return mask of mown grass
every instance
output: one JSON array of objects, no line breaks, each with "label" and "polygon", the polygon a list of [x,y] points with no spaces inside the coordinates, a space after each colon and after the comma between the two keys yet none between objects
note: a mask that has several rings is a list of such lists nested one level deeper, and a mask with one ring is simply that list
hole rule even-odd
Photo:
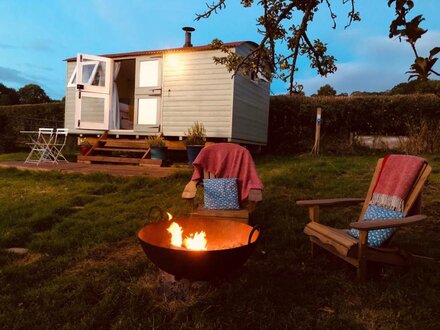
[{"label": "mown grass", "polygon": [[[439,328],[440,318],[436,310],[440,295],[440,267],[425,265],[407,269],[386,267],[372,280],[364,284],[356,283],[354,268],[329,255],[323,254],[313,259],[309,256],[309,241],[302,231],[307,219],[307,210],[294,206],[297,199],[333,197],[362,197],[366,193],[377,158],[372,156],[328,157],[315,158],[305,157],[264,157],[257,160],[258,171],[265,185],[264,200],[258,207],[253,221],[262,226],[262,234],[257,249],[243,268],[225,279],[218,279],[205,283],[173,282],[148,261],[137,242],[136,234],[145,222],[148,209],[155,204],[177,215],[185,214],[186,206],[179,196],[191,173],[187,170],[166,179],[134,178],[116,178],[101,174],[87,175],[68,175],[53,173],[35,173],[4,169],[0,170],[0,324],[4,328],[81,328],[88,329],[110,328],[213,329],[226,328],[349,328],[369,329],[384,328]],[[395,242],[415,252],[440,258],[439,220],[440,216],[440,157],[429,157],[434,169],[424,195],[424,212],[431,217],[423,224],[399,232]],[[341,226],[356,219],[358,209],[340,209],[322,214],[327,224]],[[23,256],[7,253],[4,248],[25,247],[31,251]]]}]

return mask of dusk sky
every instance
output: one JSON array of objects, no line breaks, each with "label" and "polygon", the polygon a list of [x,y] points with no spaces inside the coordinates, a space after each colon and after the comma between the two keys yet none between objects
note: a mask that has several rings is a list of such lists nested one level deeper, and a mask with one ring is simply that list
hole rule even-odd
[{"label": "dusk sky", "polygon": [[[216,37],[226,42],[251,40],[258,43],[261,37],[257,32],[256,19],[260,11],[259,7],[243,8],[238,0],[226,2],[228,7],[207,20],[194,21],[195,13],[201,13],[205,8],[205,1],[168,0],[164,1],[138,0],[0,0],[0,83],[17,89],[29,83],[35,83],[41,86],[52,99],[61,99],[65,94],[66,64],[63,59],[74,57],[77,53],[102,54],[181,47],[184,41],[183,25],[196,27],[192,40],[194,45],[208,44]],[[338,15],[338,25],[336,30],[331,29],[332,24],[325,3],[309,28],[310,39],[319,38],[327,44],[331,54],[337,58],[338,73],[325,78],[319,77],[315,70],[310,69],[308,60],[301,60],[297,76],[307,95],[314,93],[324,84],[330,84],[340,93],[350,93],[354,91],[384,91],[401,82],[407,81],[408,77],[405,73],[414,60],[410,45],[388,37],[389,24],[394,16],[393,10],[387,6],[387,0],[356,0],[356,5],[361,14],[362,20],[345,29],[348,6],[341,6],[342,0],[333,0],[338,6],[333,9]],[[425,19],[421,26],[429,30],[418,44],[421,55],[427,56],[430,49],[440,45],[440,0],[415,0],[414,16],[422,13]],[[271,87],[272,94],[284,94],[287,87],[281,81],[274,81]],[[438,63],[436,67],[440,72]]]}]

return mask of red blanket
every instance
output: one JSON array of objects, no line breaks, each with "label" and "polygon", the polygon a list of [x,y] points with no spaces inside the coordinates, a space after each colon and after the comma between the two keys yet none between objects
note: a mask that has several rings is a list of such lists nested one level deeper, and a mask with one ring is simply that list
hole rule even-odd
[{"label": "red blanket", "polygon": [[373,195],[370,204],[376,205],[399,211],[403,211],[404,205],[404,201],[411,189],[425,161],[424,159],[419,157],[406,155],[387,155],[384,158],[377,182],[375,188],[374,186]]},{"label": "red blanket", "polygon": [[247,200],[250,190],[253,189],[263,190],[263,185],[258,176],[252,157],[247,149],[236,144],[230,143],[219,143],[203,148],[193,163],[194,167],[194,172],[191,180],[198,180],[203,178],[203,171],[204,169],[212,173],[217,177],[222,178],[237,178],[239,187],[240,198],[241,202]]}]

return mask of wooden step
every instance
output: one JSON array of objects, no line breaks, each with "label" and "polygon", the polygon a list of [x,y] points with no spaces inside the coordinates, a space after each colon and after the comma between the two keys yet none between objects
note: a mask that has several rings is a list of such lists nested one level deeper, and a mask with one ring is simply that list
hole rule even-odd
[{"label": "wooden step", "polygon": [[122,148],[102,147],[97,147],[92,150],[103,151],[107,151],[124,152],[130,152],[145,153],[149,151],[148,149],[132,149]]},{"label": "wooden step", "polygon": [[150,165],[154,165],[161,166],[162,164],[162,160],[150,159],[145,159],[125,157],[114,157],[97,155],[93,156],[86,156],[78,155],[77,161],[86,163],[97,162],[116,163],[123,164],[127,164]]},{"label": "wooden step", "polygon": [[101,143],[105,143],[103,144],[107,147],[116,147],[116,148],[120,147],[124,148],[141,149],[148,149],[149,147],[145,140],[141,140],[113,139],[106,138],[99,141]]}]

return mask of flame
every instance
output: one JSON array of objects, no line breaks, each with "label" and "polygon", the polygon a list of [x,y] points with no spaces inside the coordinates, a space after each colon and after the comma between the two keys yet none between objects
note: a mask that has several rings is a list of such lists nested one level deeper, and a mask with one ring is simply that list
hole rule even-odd
[{"label": "flame", "polygon": [[168,221],[171,221],[173,219],[173,215],[171,213],[167,212],[166,212],[168,219]]},{"label": "flame", "polygon": [[189,235],[191,236],[184,239],[184,244],[187,249],[194,250],[207,250],[206,243],[207,245],[206,235],[204,231],[200,231],[202,232],[198,232]]},{"label": "flame", "polygon": [[[189,234],[184,240],[183,237],[183,229],[177,222],[172,222],[170,226],[166,229],[171,235],[171,245],[178,247],[182,247],[183,246],[188,249],[193,250],[207,250],[207,244],[206,233],[203,231],[198,232]],[[166,212],[170,221],[173,217],[170,213]]]},{"label": "flame", "polygon": [[183,234],[182,228],[176,222],[172,222],[170,226],[167,229],[167,230],[171,235],[171,245],[178,247],[181,247],[182,245],[182,232]]}]

